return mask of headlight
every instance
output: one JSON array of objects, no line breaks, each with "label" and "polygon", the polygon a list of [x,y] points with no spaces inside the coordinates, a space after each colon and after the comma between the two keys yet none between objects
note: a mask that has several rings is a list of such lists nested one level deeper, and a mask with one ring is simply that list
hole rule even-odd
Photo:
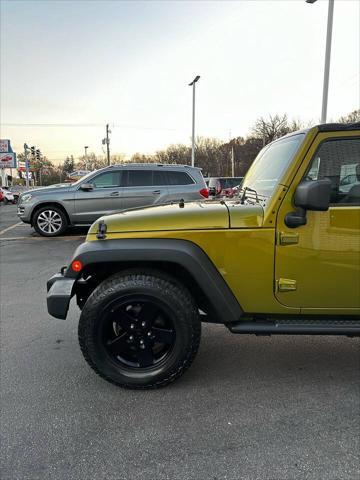
[{"label": "headlight", "polygon": [[29,200],[33,197],[32,196],[31,194],[25,194],[21,196],[21,203],[25,203],[29,201],[31,201]]}]

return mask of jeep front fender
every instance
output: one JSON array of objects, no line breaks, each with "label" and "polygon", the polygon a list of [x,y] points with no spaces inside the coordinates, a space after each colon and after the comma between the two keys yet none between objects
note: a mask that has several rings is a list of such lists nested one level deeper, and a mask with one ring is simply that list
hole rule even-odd
[{"label": "jeep front fender", "polygon": [[[238,321],[243,312],[237,300],[222,276],[204,251],[197,245],[187,240],[171,239],[119,239],[111,240],[85,242],[78,247],[71,261],[80,260],[84,268],[90,266],[94,267],[98,264],[126,263],[128,265],[133,262],[139,265],[139,262],[156,263],[164,262],[180,266],[189,273],[202,291],[211,309],[212,316],[220,323],[230,323]],[[65,272],[65,277],[76,279],[80,275],[69,267]]]}]

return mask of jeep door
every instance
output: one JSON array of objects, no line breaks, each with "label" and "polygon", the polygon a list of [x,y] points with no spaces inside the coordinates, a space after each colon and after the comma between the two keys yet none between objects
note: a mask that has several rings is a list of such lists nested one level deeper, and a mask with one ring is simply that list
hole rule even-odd
[{"label": "jeep door", "polygon": [[87,182],[92,183],[92,188],[88,190],[82,190],[80,185],[76,191],[74,197],[75,202],[72,223],[77,224],[90,224],[101,216],[116,213],[122,209],[122,190],[121,186],[122,178],[122,171],[113,169],[100,173]]},{"label": "jeep door", "polygon": [[[291,185],[279,210],[277,220],[277,239],[275,265],[275,296],[282,305],[301,308],[302,313],[320,314],[327,313],[332,314],[341,313],[356,314],[360,313],[360,185],[356,182],[347,193],[341,188],[347,175],[355,175],[360,182],[360,138],[358,132],[345,132],[320,133],[317,135]],[[301,180],[310,180],[331,179],[331,200],[329,211],[306,211],[306,225],[293,228],[286,227],[284,220],[286,214],[294,210],[293,199],[296,188]]]},{"label": "jeep door", "polygon": [[122,204],[124,209],[140,208],[142,207],[165,203],[168,195],[168,188],[166,184],[166,179],[163,172],[161,171],[150,169],[131,169],[123,171],[123,183],[124,187],[122,193]]}]

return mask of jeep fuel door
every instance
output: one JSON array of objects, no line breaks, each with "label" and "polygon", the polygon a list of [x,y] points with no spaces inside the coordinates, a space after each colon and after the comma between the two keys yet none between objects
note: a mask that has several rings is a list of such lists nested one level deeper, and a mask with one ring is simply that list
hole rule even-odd
[{"label": "jeep fuel door", "polygon": [[[301,308],[301,313],[322,314],[348,313],[356,315],[360,313],[360,188],[355,184],[350,191],[342,190],[343,179],[350,175],[360,175],[360,144],[359,131],[348,132],[340,131],[324,133],[318,133],[291,185],[279,210],[277,221],[277,236],[275,262],[275,296],[282,305]],[[305,224],[291,228],[286,225],[285,218],[288,213],[294,210],[294,194],[300,182],[310,182],[319,180],[331,182],[330,204],[327,211],[305,211]]]}]

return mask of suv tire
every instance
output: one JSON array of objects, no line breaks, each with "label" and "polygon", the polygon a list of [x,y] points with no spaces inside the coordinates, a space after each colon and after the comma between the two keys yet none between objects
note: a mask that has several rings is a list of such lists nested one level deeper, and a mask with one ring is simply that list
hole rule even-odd
[{"label": "suv tire", "polygon": [[39,235],[47,237],[53,237],[58,236],[65,232],[68,226],[68,222],[65,214],[62,209],[54,206],[49,206],[38,209],[34,216],[33,224],[34,228]]},{"label": "suv tire", "polygon": [[201,334],[201,325],[198,310],[192,297],[186,288],[175,280],[158,272],[151,271],[147,273],[118,273],[102,282],[93,292],[87,301],[81,313],[78,331],[80,347],[87,362],[101,377],[121,387],[136,389],[142,389],[162,387],[172,382],[183,374],[193,361],[198,350]]}]

